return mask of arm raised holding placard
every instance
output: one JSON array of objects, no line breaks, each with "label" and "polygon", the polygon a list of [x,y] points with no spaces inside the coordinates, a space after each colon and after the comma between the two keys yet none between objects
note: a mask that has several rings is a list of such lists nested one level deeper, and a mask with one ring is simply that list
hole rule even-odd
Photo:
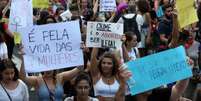
[{"label": "arm raised holding placard", "polygon": [[[67,71],[56,74],[55,78],[56,76],[56,80],[57,78],[61,83],[62,85],[65,81],[70,80],[77,75],[80,71],[80,69],[78,68],[74,68],[74,69]],[[39,86],[37,84],[37,82],[40,77],[38,76],[28,76],[27,78],[24,67],[24,61],[22,57],[22,64],[20,72],[20,78],[24,81],[28,83],[29,85],[37,87],[35,86]]]},{"label": "arm raised holding placard", "polygon": [[173,28],[172,37],[171,41],[168,46],[170,47],[168,48],[173,48],[178,46],[179,32],[179,28],[177,16],[177,11],[175,8],[172,14],[173,18]]},{"label": "arm raised holding placard", "polygon": [[[189,81],[189,79],[185,79],[180,81],[179,81],[172,87],[172,91],[170,99],[170,101],[175,101],[180,98],[180,97],[184,92],[188,85]],[[173,26],[172,39],[169,45],[169,48],[171,48],[175,47],[179,45],[178,40],[179,42],[178,38],[179,40],[179,29],[177,17],[177,12],[175,8],[172,14],[173,18]],[[189,58],[187,60],[189,64],[193,67],[192,64],[193,66],[193,61]]]},{"label": "arm raised holding placard", "polygon": [[[20,78],[24,81],[31,86],[34,86],[37,90],[38,95],[39,99],[45,99],[49,101],[52,99],[58,100],[59,101],[63,100],[64,94],[63,88],[64,82],[68,80],[72,80],[80,71],[80,69],[79,68],[75,68],[71,70],[62,72],[57,74],[56,71],[57,70],[53,70],[42,72],[42,75],[40,76],[26,76],[24,66],[24,61],[22,56],[21,54],[22,63],[20,73]],[[53,90],[53,94],[57,94],[57,96],[53,95],[53,96],[49,93],[52,93]],[[47,89],[48,92],[44,92],[43,89]]]},{"label": "arm raised holding placard", "polygon": [[93,48],[91,56],[91,59],[90,64],[91,64],[90,68],[90,72],[93,78],[97,78],[97,76],[98,76],[100,71],[99,71],[97,66],[98,62],[97,57],[98,52],[98,48]]},{"label": "arm raised holding placard", "polygon": [[[188,85],[189,81],[189,78],[186,78],[188,79],[181,80],[176,83],[177,84],[173,86],[172,89],[170,100],[171,101],[175,101],[179,99],[182,95],[186,89]],[[187,57],[187,61],[189,65],[193,68],[194,67],[194,63],[192,59],[188,58]]]}]

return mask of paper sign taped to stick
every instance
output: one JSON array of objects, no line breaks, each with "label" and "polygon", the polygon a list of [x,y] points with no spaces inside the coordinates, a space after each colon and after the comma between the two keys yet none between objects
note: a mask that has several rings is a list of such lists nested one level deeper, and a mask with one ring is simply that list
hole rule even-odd
[{"label": "paper sign taped to stick", "polygon": [[198,18],[196,10],[194,7],[194,2],[196,1],[192,0],[176,0],[176,6],[178,13],[178,19],[180,28],[182,28],[186,27],[186,26],[194,23],[198,21]]},{"label": "paper sign taped to stick", "polygon": [[32,0],[12,0],[11,5],[10,15],[9,20],[9,30],[12,32],[19,32],[19,30],[17,29],[23,28],[28,26],[32,26],[33,24],[33,15]]},{"label": "paper sign taped to stick", "polygon": [[123,34],[123,24],[118,23],[114,23],[98,22],[88,22],[87,25],[87,33],[86,46],[89,47],[102,47],[117,48],[121,47],[122,41],[121,43],[121,38]]},{"label": "paper sign taped to stick", "polygon": [[116,11],[116,0],[100,0],[100,11],[107,12],[112,12]]},{"label": "paper sign taped to stick", "polygon": [[173,82],[191,77],[192,75],[191,67],[189,65],[186,60],[186,56],[184,48],[181,45],[180,47],[155,54],[149,56],[125,63],[125,64],[130,71],[132,72],[133,76],[128,80],[128,84],[132,95],[138,94],[161,86]]},{"label": "paper sign taped to stick", "polygon": [[25,70],[28,72],[38,72],[51,70],[63,68],[68,67],[83,65],[83,54],[81,48],[80,50],[81,36],[80,29],[78,21],[72,21],[70,22],[60,23],[43,25],[30,27],[23,29],[22,38],[22,42],[24,47],[25,55],[24,54]]}]

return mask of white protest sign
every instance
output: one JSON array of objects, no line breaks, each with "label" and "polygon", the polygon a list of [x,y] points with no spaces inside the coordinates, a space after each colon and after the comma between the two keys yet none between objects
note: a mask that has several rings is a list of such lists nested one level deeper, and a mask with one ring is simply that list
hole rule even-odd
[{"label": "white protest sign", "polygon": [[60,18],[61,17],[63,21],[70,20],[72,16],[72,14],[69,9],[64,12],[60,14]]},{"label": "white protest sign", "polygon": [[33,15],[32,0],[12,0],[11,5],[10,15],[9,20],[9,30],[11,30],[13,32],[18,32],[18,29],[21,28],[28,26],[32,26],[33,24]]},{"label": "white protest sign", "polygon": [[38,72],[51,70],[63,68],[68,67],[83,65],[83,54],[81,48],[80,50],[81,36],[80,29],[78,21],[72,21],[70,22],[60,23],[44,25],[28,27],[22,30],[22,41],[24,48],[25,53],[24,57],[24,61],[25,69],[28,72]]},{"label": "white protest sign", "polygon": [[116,11],[116,0],[100,0],[100,11],[107,12],[112,12]]},{"label": "white protest sign", "polygon": [[89,47],[102,47],[117,48],[121,47],[122,41],[121,43],[121,38],[123,34],[123,24],[118,23],[114,23],[98,22],[88,22],[87,25],[87,33],[86,46]]}]

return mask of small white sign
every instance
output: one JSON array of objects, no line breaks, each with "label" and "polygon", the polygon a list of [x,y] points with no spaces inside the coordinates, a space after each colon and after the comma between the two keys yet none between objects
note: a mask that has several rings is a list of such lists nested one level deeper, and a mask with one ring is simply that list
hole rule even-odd
[{"label": "small white sign", "polygon": [[114,23],[98,22],[88,22],[87,25],[87,33],[86,46],[89,47],[102,47],[117,48],[121,47],[122,42],[121,39],[121,38],[123,34],[123,24],[118,23]]}]

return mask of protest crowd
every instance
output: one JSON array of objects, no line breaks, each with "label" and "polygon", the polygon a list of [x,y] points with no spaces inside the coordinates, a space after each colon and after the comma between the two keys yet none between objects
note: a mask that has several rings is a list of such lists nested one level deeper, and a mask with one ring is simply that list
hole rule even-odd
[{"label": "protest crowd", "polygon": [[201,101],[201,0],[0,0],[0,101]]}]

